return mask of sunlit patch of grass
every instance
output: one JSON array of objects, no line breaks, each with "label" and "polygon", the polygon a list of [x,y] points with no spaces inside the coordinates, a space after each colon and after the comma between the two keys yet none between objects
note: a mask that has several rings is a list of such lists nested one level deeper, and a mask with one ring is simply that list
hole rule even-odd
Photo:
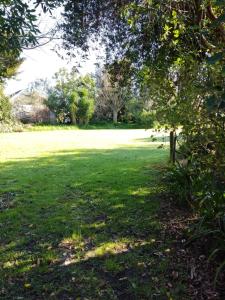
[{"label": "sunlit patch of grass", "polygon": [[61,124],[55,125],[44,125],[46,124],[40,125],[34,125],[30,126],[30,125],[24,127],[24,130],[29,131],[43,131],[62,130],[76,130],[85,129],[89,130],[104,129],[138,129],[145,128],[145,126],[140,124],[132,124],[120,123],[116,124],[107,122],[99,122],[101,123],[90,124],[81,126],[75,125],[65,125]]},{"label": "sunlit patch of grass", "polygon": [[84,248],[85,242],[81,235],[81,233],[73,233],[71,237],[64,238],[59,244],[59,247],[63,249],[73,250],[82,249]]},{"label": "sunlit patch of grass", "polygon": [[104,226],[106,225],[105,222],[100,222],[98,223],[94,223],[90,225],[87,226],[91,229],[95,229],[99,230],[99,229],[103,228],[104,231]]},{"label": "sunlit patch of grass", "polygon": [[124,209],[125,205],[125,204],[120,203],[120,204],[113,205],[112,208],[117,209]]},{"label": "sunlit patch of grass", "polygon": [[130,191],[130,194],[136,196],[136,195],[141,196],[148,196],[151,192],[151,188],[149,187],[150,188],[146,187],[141,187],[137,190],[133,191],[134,190]]},{"label": "sunlit patch of grass", "polygon": [[2,259],[2,269],[6,272],[7,270],[14,273],[16,269],[20,273],[30,271],[33,266],[33,260],[32,255],[27,254],[25,251],[18,252],[14,252],[16,251],[8,253],[9,254],[4,257],[4,262]]},{"label": "sunlit patch of grass", "polygon": [[86,260],[88,258],[94,257],[107,255],[112,254],[117,254],[121,253],[126,252],[129,250],[127,246],[128,241],[127,241],[123,240],[125,241],[120,241],[108,242],[103,244],[96,248],[92,250],[87,252],[85,256]]}]

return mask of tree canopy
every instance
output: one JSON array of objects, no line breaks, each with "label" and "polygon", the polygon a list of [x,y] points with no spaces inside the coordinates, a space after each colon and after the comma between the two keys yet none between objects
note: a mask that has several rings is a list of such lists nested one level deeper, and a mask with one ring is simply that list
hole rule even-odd
[{"label": "tree canopy", "polygon": [[79,125],[87,124],[93,114],[94,110],[95,83],[93,79],[90,75],[79,76],[76,69],[72,69],[69,73],[66,69],[60,69],[54,76],[55,81],[55,85],[51,88],[49,88],[48,94],[49,94],[47,102],[48,107],[55,113],[59,122],[66,123],[81,124]]},{"label": "tree canopy", "polygon": [[36,36],[39,31],[35,22],[38,19],[35,15],[35,10],[30,8],[26,1],[17,1],[5,0],[1,1],[0,8],[0,72],[0,80],[9,77],[15,73],[11,71],[16,68],[21,62],[19,58],[22,50],[30,45],[35,45],[37,42]]},{"label": "tree canopy", "polygon": [[225,34],[223,22],[225,18],[224,13],[224,1],[187,0],[183,1],[142,0],[104,1],[99,0],[79,1],[73,1],[68,0],[60,2],[64,7],[63,19],[61,26],[65,47],[70,51],[72,46],[87,49],[89,39],[98,37],[107,45],[108,55],[114,60],[120,57],[126,57],[132,63],[137,65],[158,63],[158,67],[163,67],[174,62],[184,54],[184,58],[200,60],[204,58],[212,51],[222,50],[225,39]]}]

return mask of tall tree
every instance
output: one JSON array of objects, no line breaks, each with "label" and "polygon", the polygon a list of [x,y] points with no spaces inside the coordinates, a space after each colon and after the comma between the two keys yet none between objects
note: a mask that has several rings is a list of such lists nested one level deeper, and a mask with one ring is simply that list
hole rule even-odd
[{"label": "tall tree", "polygon": [[129,95],[127,87],[123,86],[121,86],[119,81],[115,81],[107,70],[103,70],[100,75],[100,77],[98,80],[99,84],[98,91],[98,96],[96,101],[97,109],[104,111],[106,107],[107,108],[108,108],[111,114],[113,122],[116,123],[118,122],[118,115],[121,110],[125,105],[128,99],[129,99]]},{"label": "tall tree", "polygon": [[[38,23],[39,19],[42,13],[50,12],[63,1],[52,1],[28,0],[30,1],[22,0],[2,0],[0,6],[0,81],[4,81],[5,79],[9,78],[15,74],[15,71],[21,63],[20,55],[24,49],[31,49],[40,45],[46,37],[39,32]],[[43,43],[47,43],[45,39]]]},{"label": "tall tree", "polygon": [[74,124],[78,123],[82,125],[87,123],[91,117],[93,113],[94,107],[95,87],[95,83],[93,79],[90,75],[80,76],[77,72],[77,70],[73,68],[70,73],[65,69],[61,69],[54,75],[55,85],[49,91],[49,96],[47,102],[47,104],[51,110],[53,110],[56,114],[59,122],[65,123],[66,122],[71,122]]},{"label": "tall tree", "polygon": [[0,123],[8,123],[11,119],[11,105],[9,101],[9,98],[4,94],[4,90],[2,85],[0,85]]},{"label": "tall tree", "polygon": [[1,1],[0,8],[0,60],[1,64],[0,71],[0,79],[3,80],[3,79],[11,76],[11,70],[21,62],[19,58],[23,48],[27,47],[30,45],[35,45],[37,42],[36,35],[39,31],[35,23],[37,19],[35,15],[35,10],[30,8],[27,2],[19,0],[17,1],[5,0]]}]

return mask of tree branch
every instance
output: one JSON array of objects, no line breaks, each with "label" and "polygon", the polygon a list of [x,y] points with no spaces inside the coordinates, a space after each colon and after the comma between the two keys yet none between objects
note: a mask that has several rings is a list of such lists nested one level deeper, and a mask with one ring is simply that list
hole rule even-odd
[{"label": "tree branch", "polygon": [[[213,22],[216,23],[218,19],[215,15],[213,11],[212,5],[210,4],[209,4],[206,9],[208,18]],[[216,30],[219,36],[224,43],[225,41],[225,31],[224,24],[222,23],[220,23],[216,26],[217,30]]]}]

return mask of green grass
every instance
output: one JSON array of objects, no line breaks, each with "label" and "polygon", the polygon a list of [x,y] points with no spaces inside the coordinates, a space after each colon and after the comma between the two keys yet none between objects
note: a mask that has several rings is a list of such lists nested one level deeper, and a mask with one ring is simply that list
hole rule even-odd
[{"label": "green grass", "polygon": [[160,223],[157,217],[159,202],[158,194],[162,188],[159,183],[160,169],[167,161],[168,149],[157,149],[157,144],[146,142],[151,134],[143,130],[69,131],[30,132],[5,134],[0,135],[1,150],[0,189],[0,299],[168,299],[169,293],[166,283],[165,272],[167,268],[167,245],[160,241]]},{"label": "green grass", "polygon": [[141,129],[145,128],[145,125],[141,124],[131,123],[120,123],[120,122],[116,124],[108,122],[102,122],[100,123],[95,123],[81,126],[75,125],[58,124],[54,125],[36,124],[35,124],[31,126],[29,125],[24,127],[24,131],[42,131],[61,130],[77,130],[81,129],[85,130],[102,129]]}]

